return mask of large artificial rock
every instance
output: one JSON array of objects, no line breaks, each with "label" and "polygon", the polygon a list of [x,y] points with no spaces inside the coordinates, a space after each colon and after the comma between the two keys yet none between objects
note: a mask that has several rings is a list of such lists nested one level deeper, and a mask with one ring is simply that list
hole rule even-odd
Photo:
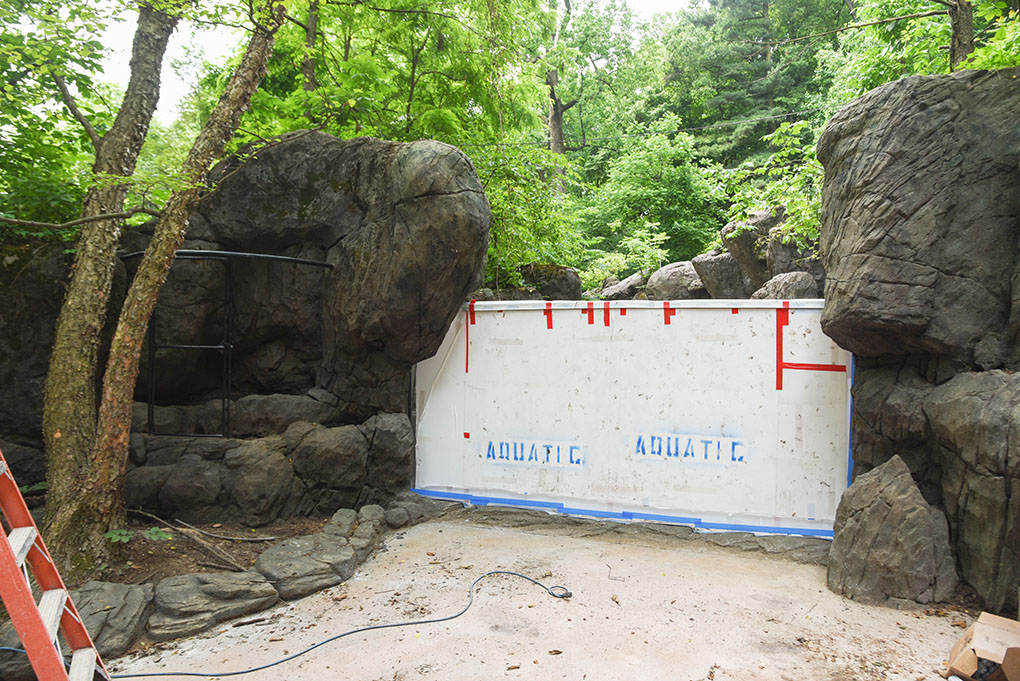
[{"label": "large artificial rock", "polygon": [[120,656],[139,638],[143,635],[151,612],[154,593],[152,585],[130,585],[104,582],[90,581],[79,589],[71,592],[71,598],[101,656],[107,658]]},{"label": "large artificial rock", "polygon": [[924,403],[934,387],[915,367],[908,364],[856,369],[852,389],[852,405],[851,440],[853,444],[853,476],[856,477],[882,464],[897,455],[907,464],[925,499],[931,504],[941,504],[941,467],[932,455],[931,428],[924,410]]},{"label": "large artificial rock", "polygon": [[924,403],[924,412],[929,418],[936,459],[942,471],[942,496],[960,563],[961,575],[983,599],[988,610],[1015,612],[1020,581],[1020,375],[997,371],[962,373],[932,390]]},{"label": "large artificial rock", "polygon": [[191,522],[211,522],[227,519],[253,526],[266,524],[278,518],[308,513],[312,507],[304,482],[295,475],[284,438],[274,437],[251,440],[217,440],[202,438],[164,438],[149,436],[134,441],[133,452],[142,447],[144,454],[132,454],[132,461],[143,458],[146,464],[128,469],[125,484],[125,503],[129,506]]},{"label": "large artificial rock", "polygon": [[0,451],[10,467],[15,478],[20,486],[30,485],[44,481],[46,476],[46,467],[45,454],[41,446],[36,447],[24,445],[2,439],[0,439]]},{"label": "large artificial rock", "polygon": [[819,294],[818,285],[815,279],[811,274],[801,271],[795,271],[776,275],[769,280],[750,297],[754,299],[786,299],[817,298]]},{"label": "large artificial rock", "polygon": [[828,567],[828,586],[832,590],[859,602],[879,605],[900,599],[924,603],[944,600],[952,594],[957,584],[955,564],[949,542],[948,526],[943,512],[925,502],[902,460],[895,456],[887,462],[858,478],[843,495],[837,510]]},{"label": "large artificial rock", "polygon": [[255,570],[238,573],[189,574],[164,578],[156,585],[154,593],[155,612],[149,620],[149,637],[158,641],[189,635],[203,631],[221,621],[267,608],[279,600],[277,589]]},{"label": "large artificial rock", "polygon": [[[361,428],[352,425],[333,428],[317,426],[305,431],[291,451],[290,456],[296,473],[307,485],[308,493],[317,512],[329,513],[341,508],[355,506],[361,496],[366,480],[369,458],[370,443]],[[303,426],[296,424],[291,428]]]},{"label": "large artificial rock", "polygon": [[722,242],[727,251],[732,255],[753,289],[760,288],[772,276],[769,271],[767,261],[767,245],[770,230],[782,221],[782,211],[775,213],[764,211],[757,211],[750,214],[747,221],[736,221],[728,223],[721,231]]},{"label": "large artificial rock", "polygon": [[623,280],[612,284],[602,289],[598,296],[605,300],[616,300],[633,299],[642,289],[647,281],[645,276],[640,271],[627,277]]},{"label": "large artificial rock", "polygon": [[746,298],[756,290],[731,253],[711,252],[699,255],[692,259],[691,263],[709,294],[713,299],[741,299]]},{"label": "large artificial rock", "polygon": [[336,409],[330,405],[306,395],[272,394],[274,395],[248,395],[231,403],[230,420],[231,437],[260,437],[268,435],[281,434],[294,422],[301,421],[316,423],[329,424],[334,420]]},{"label": "large artificial rock", "polygon": [[5,249],[0,257],[0,336],[0,423],[0,435],[20,434],[39,438],[41,431],[44,384],[51,348],[53,344],[55,322],[64,293],[63,285],[70,265],[70,259],[59,244],[46,247]]},{"label": "large artificial rock", "polygon": [[669,264],[656,271],[649,277],[645,288],[645,292],[649,300],[668,300],[701,299],[710,297],[704,285],[690,261],[684,261]]},{"label": "large artificial rock", "polygon": [[[323,301],[324,317],[323,360],[318,382],[347,403],[359,389],[374,388],[380,378],[349,372],[351,359],[375,355],[389,360],[379,366],[387,383],[396,372],[409,375],[411,365],[435,353],[466,295],[480,284],[481,264],[487,251],[490,216],[488,202],[469,159],[453,147],[433,141],[399,144],[363,138],[344,142],[313,133],[315,154],[330,161],[329,173],[316,188],[323,193],[335,185],[348,196],[352,211],[340,221],[347,231],[331,247],[326,258],[334,267],[328,273]],[[373,411],[400,411],[406,407],[406,380],[402,380],[397,391],[377,400]]]},{"label": "large artificial rock", "polygon": [[882,86],[846,105],[831,120],[818,143],[818,156],[825,168],[820,245],[827,278],[822,329],[841,346],[863,356],[902,355],[918,352],[947,356],[974,368],[1001,368],[1014,352],[1005,346],[1013,334],[1009,318],[1019,319],[1020,298],[1013,298],[1011,280],[1017,268],[1018,224],[1020,217],[1017,158],[1020,143],[1020,126],[1007,124],[1020,108],[1020,68],[995,71],[963,71],[945,76],[907,78]]},{"label": "large artificial rock", "polygon": [[368,463],[365,484],[357,505],[383,503],[409,488],[412,482],[414,461],[414,434],[409,418],[404,414],[381,414],[371,418],[359,427],[368,445]]},{"label": "large artificial rock", "polygon": [[817,251],[817,242],[806,248],[802,248],[792,239],[786,240],[781,227],[773,227],[769,232],[765,255],[767,267],[770,277],[789,272],[804,271],[812,275],[816,282],[819,292],[823,291],[825,282],[825,271]]},{"label": "large artificial rock", "polygon": [[346,538],[324,532],[284,540],[266,549],[255,562],[255,569],[273,583],[281,598],[288,599],[298,598],[345,581],[351,577],[357,564],[355,552]]},{"label": "large artificial rock", "polygon": [[521,268],[521,274],[525,285],[536,288],[544,299],[551,300],[580,300],[582,295],[582,287],[580,277],[575,269],[558,265],[534,263],[526,265]]}]

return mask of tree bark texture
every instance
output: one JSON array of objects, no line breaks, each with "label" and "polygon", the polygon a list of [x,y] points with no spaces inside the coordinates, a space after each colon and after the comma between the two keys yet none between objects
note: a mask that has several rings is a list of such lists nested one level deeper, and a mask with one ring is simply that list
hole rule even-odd
[{"label": "tree bark texture", "polygon": [[[58,317],[45,388],[43,434],[46,447],[50,501],[44,526],[48,527],[64,502],[80,496],[96,431],[97,405],[97,367],[115,265],[115,255],[120,229],[121,219],[105,219],[84,223],[80,234],[64,301]],[[86,217],[122,212],[128,185],[118,180],[131,177],[158,99],[162,61],[167,42],[177,22],[176,18],[143,6],[140,10],[132,51],[130,81],[121,107],[110,130],[98,142],[93,170],[98,179],[84,199],[82,214]],[[63,555],[68,558],[77,554],[72,545],[65,545]]]},{"label": "tree bark texture", "polygon": [[89,464],[82,480],[84,493],[62,501],[54,509],[48,542],[59,547],[61,569],[76,568],[67,556],[86,555],[94,560],[105,558],[110,545],[103,535],[124,523],[123,489],[128,455],[134,385],[137,379],[143,339],[160,290],[170,270],[176,251],[183,240],[188,220],[201,196],[209,166],[222,155],[267,68],[276,33],[284,17],[283,6],[270,0],[265,24],[256,27],[245,54],[188,155],[183,166],[184,187],[173,192],[156,224],[154,234],[128,290],[111,346],[103,382],[96,437],[89,449]]},{"label": "tree bark texture", "polygon": [[969,0],[950,0],[948,4],[948,12],[952,30],[950,48],[950,70],[955,71],[958,67],[974,50],[973,8]]}]

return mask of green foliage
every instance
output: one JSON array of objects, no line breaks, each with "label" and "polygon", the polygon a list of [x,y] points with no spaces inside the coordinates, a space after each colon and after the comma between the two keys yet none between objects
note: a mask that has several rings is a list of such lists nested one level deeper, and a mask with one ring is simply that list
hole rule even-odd
[{"label": "green foliage", "polygon": [[650,273],[667,263],[668,253],[662,247],[668,238],[667,234],[655,230],[655,223],[647,223],[643,226],[637,228],[621,239],[617,249],[611,252],[591,248],[587,253],[588,262],[580,272],[583,290],[597,289],[607,278],[635,272]]},{"label": "green foliage", "polygon": [[628,149],[610,163],[606,182],[589,195],[581,214],[586,234],[600,238],[601,250],[614,251],[623,246],[625,240],[643,230],[648,235],[658,232],[666,236],[658,243],[671,261],[690,259],[702,251],[722,225],[723,208],[697,161],[692,138],[683,132],[672,135],[656,134],[631,140]]},{"label": "green foliage", "polygon": [[817,242],[818,235],[823,169],[814,154],[819,131],[812,128],[809,122],[804,120],[793,123],[783,123],[765,139],[775,150],[762,164],[746,164],[734,170],[716,170],[716,176],[727,192],[731,201],[729,216],[730,220],[746,220],[751,212],[784,210],[785,220],[781,228],[784,241],[794,241],[801,248],[813,248]]},{"label": "green foliage", "polygon": [[569,201],[562,190],[574,180],[573,170],[548,150],[532,146],[495,145],[469,149],[480,179],[487,194],[492,212],[492,224],[485,280],[494,280],[499,287],[520,284],[520,266],[531,263],[576,263],[583,252],[584,239],[569,211]]},{"label": "green foliage", "polygon": [[103,535],[112,543],[128,543],[136,537],[140,537],[152,541],[168,541],[172,539],[172,534],[159,527],[153,526],[151,528],[137,532],[127,529],[116,529],[108,531]]},{"label": "green foliage", "polygon": [[1020,10],[1008,8],[1003,1],[991,2],[986,0],[977,7],[977,13],[989,23],[984,32],[989,36],[984,44],[977,47],[974,52],[964,64],[965,68],[984,69],[996,69],[1020,66]]}]

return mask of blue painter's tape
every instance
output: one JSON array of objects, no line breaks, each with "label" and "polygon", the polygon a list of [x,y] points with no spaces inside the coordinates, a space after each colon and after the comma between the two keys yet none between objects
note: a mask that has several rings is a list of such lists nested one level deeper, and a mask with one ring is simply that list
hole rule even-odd
[{"label": "blue painter's tape", "polygon": [[702,518],[626,511],[609,511],[568,507],[561,503],[526,499],[515,499],[481,496],[464,493],[437,491],[412,488],[412,492],[425,497],[460,501],[480,506],[497,505],[516,507],[549,509],[563,514],[623,520],[646,520],[690,526],[702,529],[788,535],[812,536],[831,539],[834,535],[832,530],[810,528],[794,528],[706,522]]},{"label": "blue painter's tape", "polygon": [[849,488],[853,481],[853,469],[854,465],[853,450],[853,433],[852,429],[853,409],[853,401],[852,390],[855,374],[855,366],[853,353],[851,354],[850,365],[850,373],[851,393],[849,401],[850,418],[848,437],[848,458],[847,481],[847,487]]},{"label": "blue painter's tape", "polygon": [[561,513],[572,515],[576,515],[614,519],[625,519],[622,512],[605,511],[601,510],[575,508],[571,507],[564,507],[560,509]]}]

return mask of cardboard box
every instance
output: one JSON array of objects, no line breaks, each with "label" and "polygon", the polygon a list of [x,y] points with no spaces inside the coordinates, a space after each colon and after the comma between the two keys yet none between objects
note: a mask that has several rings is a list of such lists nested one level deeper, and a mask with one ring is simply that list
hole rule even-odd
[{"label": "cardboard box", "polygon": [[953,647],[950,658],[948,674],[958,676],[967,681],[975,681],[973,674],[977,672],[980,659],[987,659],[1002,666],[988,677],[985,681],[1020,681],[1020,622],[983,612]]}]

